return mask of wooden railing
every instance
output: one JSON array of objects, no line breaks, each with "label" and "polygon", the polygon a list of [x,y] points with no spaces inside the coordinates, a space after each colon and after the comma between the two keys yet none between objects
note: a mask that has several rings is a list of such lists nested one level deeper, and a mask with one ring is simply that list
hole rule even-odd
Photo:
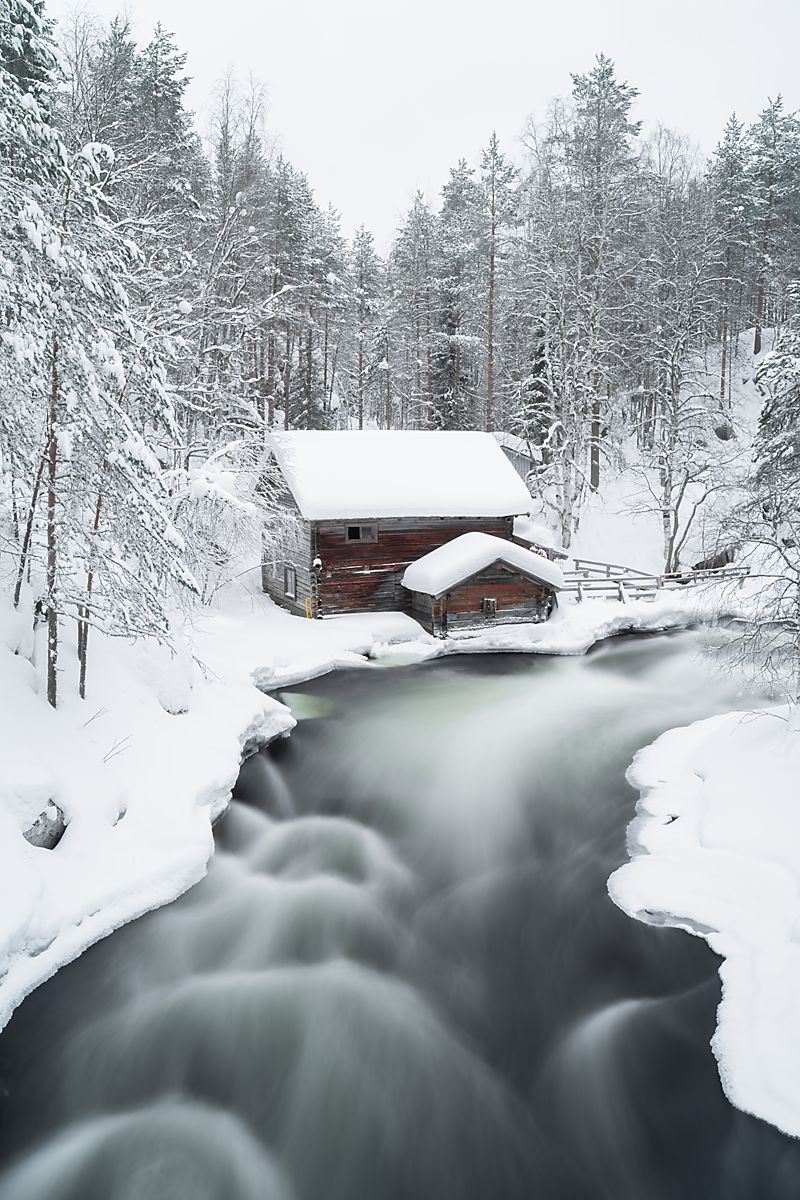
[{"label": "wooden railing", "polygon": [[621,575],[627,577],[634,577],[653,578],[652,574],[624,565],[580,558],[573,558],[574,571],[569,574],[579,574],[587,578],[613,578]]},{"label": "wooden railing", "polygon": [[564,583],[563,592],[576,595],[579,602],[592,597],[612,597],[624,602],[630,597],[653,599],[660,590],[680,588],[706,582],[738,579],[741,583],[749,574],[749,566],[728,566],[706,570],[675,572],[656,575],[622,565],[578,558],[573,560],[576,568],[564,572]]}]

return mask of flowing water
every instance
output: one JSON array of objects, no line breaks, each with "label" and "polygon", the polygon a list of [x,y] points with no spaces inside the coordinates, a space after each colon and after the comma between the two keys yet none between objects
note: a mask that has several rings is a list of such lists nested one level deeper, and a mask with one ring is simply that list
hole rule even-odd
[{"label": "flowing water", "polygon": [[736,684],[697,655],[699,633],[612,642],[582,660],[480,655],[407,668],[342,672],[295,690],[295,708],[311,715],[290,737],[245,764],[231,810],[217,828],[218,851],[206,879],[185,897],[98,945],[27,1000],[0,1039],[1,1200],[646,1200],[795,1200],[800,1194],[800,1146],[726,1104],[709,1046],[719,997],[716,959],[700,939],[631,922],[607,899],[606,878],[625,858],[625,830],[636,800],[623,775],[633,752],[664,729],[736,704]]}]

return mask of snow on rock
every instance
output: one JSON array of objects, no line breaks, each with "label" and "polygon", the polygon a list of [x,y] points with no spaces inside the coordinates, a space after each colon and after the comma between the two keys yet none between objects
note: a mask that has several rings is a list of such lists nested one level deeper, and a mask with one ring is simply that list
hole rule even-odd
[{"label": "snow on rock", "polygon": [[406,569],[401,584],[409,590],[438,597],[498,561],[556,590],[562,589],[564,582],[562,572],[555,563],[516,544],[482,532],[470,532],[461,535],[424,555]]},{"label": "snow on rock", "polygon": [[529,492],[491,434],[467,432],[347,431],[304,431],[272,434],[269,442],[304,519],[353,519],[432,516],[509,516],[529,512],[531,501]]},{"label": "snow on rock", "polygon": [[729,713],[668,732],[636,756],[627,777],[640,793],[637,815],[628,832],[631,861],[612,874],[607,888],[614,902],[629,915],[645,922],[672,925],[703,937],[724,960],[721,967],[722,997],[712,1046],[726,1095],[734,1105],[777,1126],[787,1134],[800,1137],[800,882],[800,732],[792,726],[787,708],[750,713]]}]

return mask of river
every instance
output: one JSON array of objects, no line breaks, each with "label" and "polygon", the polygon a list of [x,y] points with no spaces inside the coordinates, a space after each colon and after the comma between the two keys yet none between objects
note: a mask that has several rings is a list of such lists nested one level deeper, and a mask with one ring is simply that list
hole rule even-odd
[{"label": "river", "polygon": [[726,1103],[709,1047],[719,996],[716,958],[699,938],[630,921],[608,899],[605,880],[626,857],[625,834],[636,800],[623,775],[634,751],[666,728],[737,705],[738,682],[699,654],[702,633],[611,641],[579,660],[512,655],[469,656],[416,666],[343,671],[294,689],[290,702],[305,717],[291,736],[244,764],[233,806],[217,827],[217,852],[206,879],[183,898],[100,943],[28,998],[0,1039],[0,1199],[10,1200],[795,1200],[800,1194],[800,1145]]}]

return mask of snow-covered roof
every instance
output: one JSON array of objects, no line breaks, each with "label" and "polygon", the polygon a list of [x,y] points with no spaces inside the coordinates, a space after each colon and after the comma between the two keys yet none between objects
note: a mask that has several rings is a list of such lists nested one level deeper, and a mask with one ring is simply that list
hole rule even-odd
[{"label": "snow-covered roof", "polygon": [[270,440],[274,455],[303,517],[310,520],[409,517],[485,517],[512,516],[529,511],[531,500],[527,489],[490,433],[464,432],[346,430],[342,431],[295,431],[273,434]]},{"label": "snow-covered roof", "polygon": [[560,590],[564,582],[561,570],[555,563],[516,544],[482,532],[470,532],[461,535],[420,558],[405,570],[401,584],[408,589],[438,597],[494,563],[499,562],[555,590]]}]

